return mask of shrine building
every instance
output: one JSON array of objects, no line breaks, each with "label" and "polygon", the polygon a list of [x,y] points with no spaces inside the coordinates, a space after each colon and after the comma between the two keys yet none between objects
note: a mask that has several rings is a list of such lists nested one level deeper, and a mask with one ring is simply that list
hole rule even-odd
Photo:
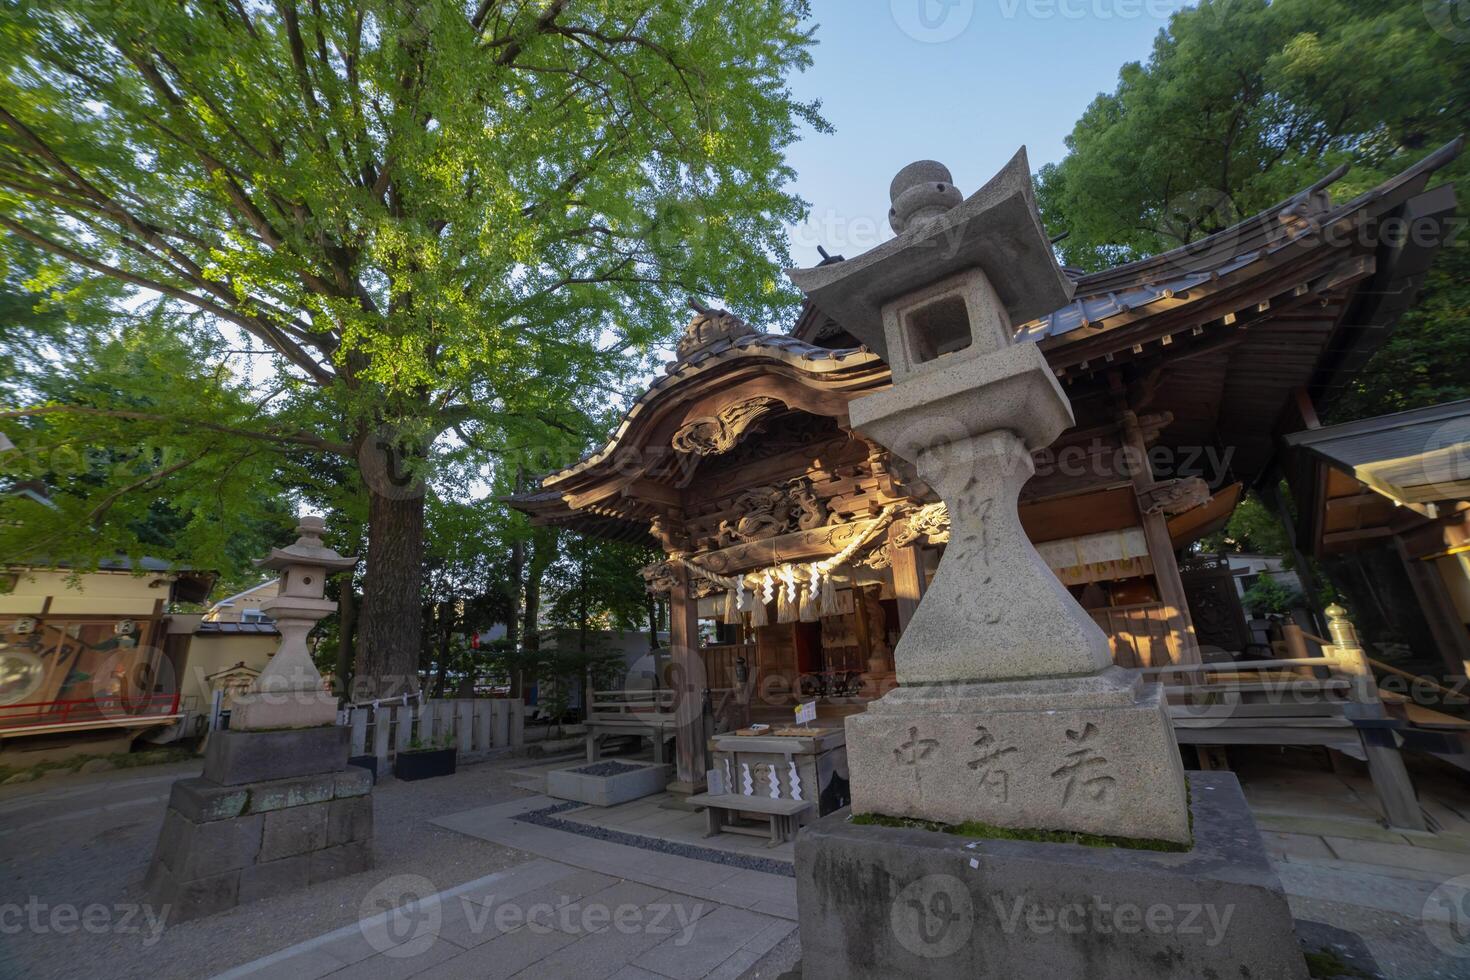
[{"label": "shrine building", "polygon": [[[1256,487],[1270,501],[1283,475],[1283,438],[1315,425],[1316,413],[1347,387],[1413,302],[1455,212],[1453,189],[1430,179],[1458,154],[1457,142],[1350,202],[1332,201],[1337,173],[1238,225],[1173,251],[1089,275],[1068,270],[1076,294],[1057,309],[1013,327],[1017,342],[1038,344],[1071,402],[1077,424],[1034,460],[1036,471],[1021,496],[1021,520],[1042,557],[1109,637],[1117,665],[1156,670],[1241,657],[1246,639],[1230,569],[1189,559],[1191,544],[1224,526],[1246,490]],[[890,385],[889,364],[844,327],[841,313],[807,301],[788,335],[761,333],[726,311],[700,308],[677,344],[677,360],[637,398],[606,445],[511,502],[536,522],[624,540],[655,543],[667,557],[643,574],[669,601],[673,685],[703,696],[677,713],[677,782],[697,787],[707,767],[708,735],[757,721],[789,722],[794,704],[817,700],[819,718],[841,718],[894,685],[893,652],[944,550],[950,529],[943,504],[892,452],[849,424],[849,403]],[[1465,511],[1436,516],[1436,534],[1465,536]],[[928,335],[943,338],[946,309],[936,303]],[[1450,672],[1463,671],[1462,650],[1444,650]],[[913,440],[943,440],[943,418]]]}]

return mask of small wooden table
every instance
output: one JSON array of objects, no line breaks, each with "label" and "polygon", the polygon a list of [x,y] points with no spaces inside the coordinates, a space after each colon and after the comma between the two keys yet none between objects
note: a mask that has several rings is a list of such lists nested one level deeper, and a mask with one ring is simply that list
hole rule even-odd
[{"label": "small wooden table", "polygon": [[705,807],[708,838],[726,831],[764,837],[764,832],[736,823],[725,815],[743,812],[753,812],[767,815],[769,822],[770,846],[776,846],[794,837],[800,816],[815,805],[811,801],[728,794],[715,795],[704,793],[689,797],[688,803]]}]

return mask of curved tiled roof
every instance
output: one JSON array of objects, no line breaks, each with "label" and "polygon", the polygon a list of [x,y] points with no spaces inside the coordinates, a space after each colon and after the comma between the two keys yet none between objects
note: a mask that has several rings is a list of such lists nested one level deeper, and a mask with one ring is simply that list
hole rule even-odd
[{"label": "curved tiled roof", "polygon": [[1324,227],[1423,180],[1455,158],[1461,150],[1463,138],[1436,151],[1389,181],[1342,205],[1333,208],[1327,189],[1349,172],[1346,166],[1340,167],[1306,190],[1225,230],[1174,250],[1082,277],[1077,282],[1077,298],[1068,305],[1017,328],[1017,339],[1037,341],[1063,335],[1083,327],[1104,325],[1108,318],[1141,309],[1229,275],[1296,243],[1322,233]]},{"label": "curved tiled roof", "polygon": [[836,350],[817,346],[787,335],[766,334],[750,328],[749,333],[719,339],[691,353],[687,358],[668,364],[665,375],[658,378],[635,400],[606,444],[569,467],[542,479],[542,488],[547,487],[597,466],[613,453],[638,417],[667,392],[719,366],[747,360],[785,364],[809,375],[828,376],[868,367],[878,367],[884,364],[881,358],[864,347]]}]

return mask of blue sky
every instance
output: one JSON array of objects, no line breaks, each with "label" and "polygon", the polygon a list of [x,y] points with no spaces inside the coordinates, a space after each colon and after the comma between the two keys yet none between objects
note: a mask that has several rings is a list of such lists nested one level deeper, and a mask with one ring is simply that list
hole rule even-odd
[{"label": "blue sky", "polygon": [[799,176],[794,189],[813,206],[807,225],[792,229],[792,256],[801,267],[818,262],[817,243],[852,257],[886,238],[887,186],[898,169],[915,159],[934,158],[950,167],[957,186],[968,195],[985,182],[1024,144],[1034,170],[1065,155],[1064,138],[1097,93],[1115,89],[1118,70],[1127,61],[1147,60],[1155,35],[1185,0],[812,0],[813,20],[818,26],[813,68],[793,79],[793,88],[802,99],[820,98],[835,135],[808,134],[788,155]]}]

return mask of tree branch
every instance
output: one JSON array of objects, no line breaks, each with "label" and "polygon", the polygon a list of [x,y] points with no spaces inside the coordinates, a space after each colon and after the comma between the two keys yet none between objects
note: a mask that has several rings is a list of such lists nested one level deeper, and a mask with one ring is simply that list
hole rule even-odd
[{"label": "tree branch", "polygon": [[273,433],[243,429],[202,420],[184,419],[153,413],[129,410],[113,410],[67,405],[47,405],[22,409],[0,410],[0,419],[39,417],[61,414],[68,414],[133,421],[152,422],[201,429],[253,440],[300,446],[349,457],[353,455],[352,445],[328,440],[302,432]]}]

